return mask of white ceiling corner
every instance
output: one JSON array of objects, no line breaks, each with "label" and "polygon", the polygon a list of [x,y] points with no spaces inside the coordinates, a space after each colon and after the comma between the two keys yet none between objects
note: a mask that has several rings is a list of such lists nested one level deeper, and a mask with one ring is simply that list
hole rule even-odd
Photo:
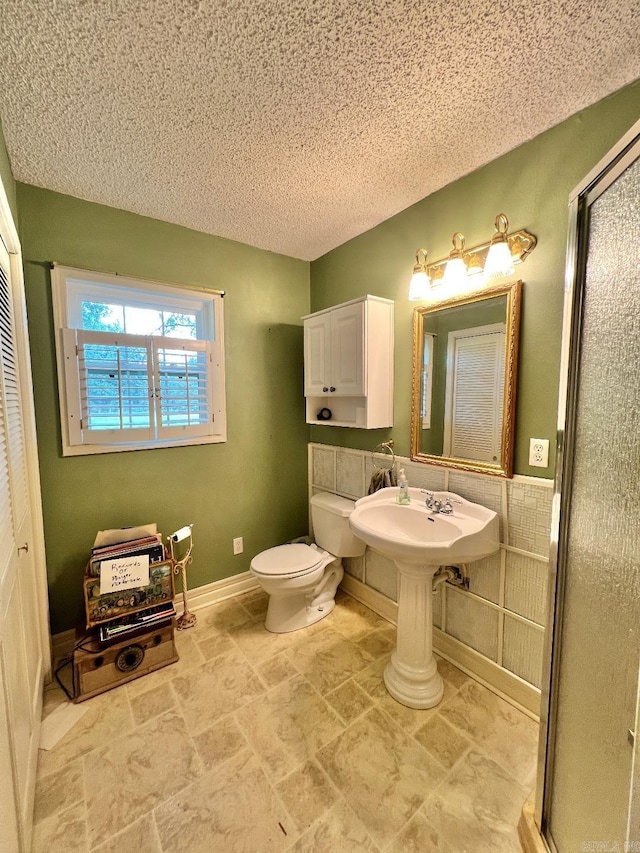
[{"label": "white ceiling corner", "polygon": [[310,261],[637,78],[640,65],[640,35],[636,0],[446,2],[436,0],[68,0],[3,0],[0,110],[14,175],[19,180]]}]

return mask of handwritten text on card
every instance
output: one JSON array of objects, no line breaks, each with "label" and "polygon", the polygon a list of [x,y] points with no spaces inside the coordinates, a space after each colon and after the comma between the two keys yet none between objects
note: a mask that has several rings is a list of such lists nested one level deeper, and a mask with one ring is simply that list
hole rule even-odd
[{"label": "handwritten text on card", "polygon": [[100,567],[100,593],[102,594],[139,587],[149,586],[149,554],[144,555],[127,557],[101,562]]}]

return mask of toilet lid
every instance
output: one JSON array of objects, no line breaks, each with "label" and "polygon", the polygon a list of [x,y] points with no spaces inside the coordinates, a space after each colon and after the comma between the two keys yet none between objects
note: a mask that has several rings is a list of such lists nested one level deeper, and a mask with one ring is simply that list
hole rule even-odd
[{"label": "toilet lid", "polygon": [[251,563],[252,569],[260,574],[273,576],[280,575],[292,575],[305,573],[316,567],[321,561],[321,554],[315,549],[303,544],[288,544],[274,547],[255,556]]}]

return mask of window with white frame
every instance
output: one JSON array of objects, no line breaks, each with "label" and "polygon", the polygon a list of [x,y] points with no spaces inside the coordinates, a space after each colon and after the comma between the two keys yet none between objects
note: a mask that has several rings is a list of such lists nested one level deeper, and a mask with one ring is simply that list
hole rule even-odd
[{"label": "window with white frame", "polygon": [[226,425],[222,294],[54,265],[51,277],[52,282],[63,446],[64,456],[226,441]]}]

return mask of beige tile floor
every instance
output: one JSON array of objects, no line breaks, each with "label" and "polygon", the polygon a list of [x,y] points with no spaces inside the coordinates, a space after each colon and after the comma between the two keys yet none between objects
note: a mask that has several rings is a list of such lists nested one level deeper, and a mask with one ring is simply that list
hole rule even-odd
[{"label": "beige tile floor", "polygon": [[[342,593],[331,616],[304,631],[272,636],[263,627],[266,597],[257,591],[198,612],[198,627],[176,635],[180,662],[88,701],[88,712],[53,750],[39,753],[33,853],[185,853],[270,853],[275,850],[302,853],[413,853],[499,853],[520,850],[515,830],[520,810],[533,784],[537,729],[534,722],[442,659],[438,665],[445,682],[444,700],[437,708],[418,712],[398,704],[386,693],[381,674],[394,644],[395,628],[362,605]],[[45,691],[45,715],[65,698],[56,686]]]}]

